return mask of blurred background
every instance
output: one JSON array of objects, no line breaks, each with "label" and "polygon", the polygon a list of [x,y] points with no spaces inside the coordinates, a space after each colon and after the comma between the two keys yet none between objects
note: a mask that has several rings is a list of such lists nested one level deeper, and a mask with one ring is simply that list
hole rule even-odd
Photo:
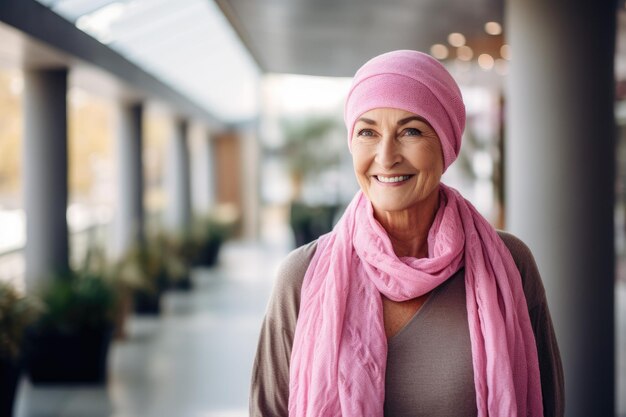
[{"label": "blurred background", "polygon": [[444,176],[444,182],[460,190],[495,227],[512,231],[530,245],[542,273],[565,366],[567,416],[626,416],[626,9],[624,2],[488,0],[407,1],[165,0],[0,0],[0,416],[246,416],[251,367],[260,326],[279,263],[290,250],[330,230],[357,189],[343,123],[343,101],[353,74],[368,58],[393,49],[415,49],[431,54],[447,67],[461,87],[468,114],[461,154]]}]

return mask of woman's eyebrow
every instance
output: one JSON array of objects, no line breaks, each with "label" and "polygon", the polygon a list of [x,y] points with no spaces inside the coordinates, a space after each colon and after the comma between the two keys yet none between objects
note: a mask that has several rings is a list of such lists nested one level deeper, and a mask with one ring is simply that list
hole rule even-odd
[{"label": "woman's eyebrow", "polygon": [[[398,123],[399,126],[404,125],[412,121],[419,121],[428,124],[428,122],[423,118],[419,116],[409,116],[409,117],[399,120]],[[362,117],[356,121],[360,121],[370,125],[376,125],[377,123],[376,121],[368,118]]]},{"label": "woman's eyebrow", "polygon": [[405,118],[398,121],[398,124],[399,126],[404,125],[412,121],[418,121],[428,124],[428,123],[424,118],[417,116],[412,116]]},{"label": "woman's eyebrow", "polygon": [[367,124],[372,125],[376,125],[376,121],[366,118],[362,117],[357,120],[360,121],[361,121]]}]

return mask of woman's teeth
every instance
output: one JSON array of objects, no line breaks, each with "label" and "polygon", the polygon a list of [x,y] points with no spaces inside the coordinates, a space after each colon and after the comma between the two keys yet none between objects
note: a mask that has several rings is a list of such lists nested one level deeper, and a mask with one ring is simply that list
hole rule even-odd
[{"label": "woman's teeth", "polygon": [[387,183],[394,183],[404,181],[410,178],[410,176],[408,175],[404,175],[402,176],[386,177],[380,176],[376,176],[376,177],[380,182]]}]

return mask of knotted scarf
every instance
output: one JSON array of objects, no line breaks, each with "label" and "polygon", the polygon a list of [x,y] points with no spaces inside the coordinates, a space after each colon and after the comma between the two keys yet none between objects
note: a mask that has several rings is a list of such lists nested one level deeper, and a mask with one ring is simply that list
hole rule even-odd
[{"label": "knotted scarf", "polygon": [[[319,238],[317,248],[305,275],[290,364],[289,416],[294,417],[383,417],[387,344],[384,326],[381,294],[394,301],[406,301],[430,292],[464,266],[467,310],[478,416],[543,416],[537,352],[519,272],[510,253],[491,225],[453,188],[441,184],[439,190],[439,207],[427,238],[428,258],[397,257],[387,234],[375,218],[372,205],[362,192],[357,193],[333,231]],[[458,153],[465,115],[458,88],[443,66],[430,57],[414,51],[396,51],[375,58],[364,65],[355,77],[346,105],[346,123],[350,137],[356,117],[370,109],[378,107],[397,107],[422,115],[433,125],[442,143],[445,166],[449,166]],[[357,96],[372,103],[350,103]],[[395,93],[380,99],[390,87]],[[378,77],[382,84],[374,83],[372,77]],[[395,87],[409,85],[403,90]],[[371,80],[365,89],[364,81]]]},{"label": "knotted scarf", "polygon": [[381,293],[393,301],[406,301],[430,292],[450,277],[464,265],[467,308],[472,352],[478,416],[543,416],[537,352],[519,273],[510,253],[491,225],[455,189],[440,185],[440,206],[428,236],[429,258],[396,257],[385,229],[374,219],[372,206],[361,192],[357,194],[332,232],[321,237],[303,282],[301,301],[290,366],[289,416],[383,416],[387,344],[383,320]]}]

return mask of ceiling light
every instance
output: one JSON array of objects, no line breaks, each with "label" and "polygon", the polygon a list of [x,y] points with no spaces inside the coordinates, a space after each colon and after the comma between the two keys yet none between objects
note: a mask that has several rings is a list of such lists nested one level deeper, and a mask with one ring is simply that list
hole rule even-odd
[{"label": "ceiling light", "polygon": [[472,59],[473,55],[473,51],[470,47],[466,46],[462,46],[457,49],[457,56],[459,60],[465,61],[469,61]]},{"label": "ceiling light", "polygon": [[75,26],[82,31],[87,33],[102,43],[107,44],[113,40],[112,31],[113,26],[124,14],[128,6],[126,3],[118,2],[112,2],[97,10],[91,13],[80,16],[75,22]]},{"label": "ceiling light", "polygon": [[496,22],[492,21],[490,21],[485,24],[484,28],[486,33],[490,35],[500,35],[502,32],[502,28],[500,24]]},{"label": "ceiling light", "polygon": [[487,54],[481,54],[478,58],[478,63],[481,68],[485,70],[489,70],[493,68],[494,64],[494,58]]},{"label": "ceiling light", "polygon": [[448,36],[448,40],[449,44],[455,47],[459,47],[465,45],[466,40],[464,36],[460,33],[450,33]]},{"label": "ceiling light", "polygon": [[510,60],[511,56],[511,53],[510,48],[508,44],[503,44],[500,49],[500,53],[501,57],[507,60]]},{"label": "ceiling light", "polygon": [[449,54],[448,48],[444,45],[440,44],[436,44],[432,46],[431,45],[430,52],[431,50],[431,55],[437,59],[442,60],[447,58]]}]

